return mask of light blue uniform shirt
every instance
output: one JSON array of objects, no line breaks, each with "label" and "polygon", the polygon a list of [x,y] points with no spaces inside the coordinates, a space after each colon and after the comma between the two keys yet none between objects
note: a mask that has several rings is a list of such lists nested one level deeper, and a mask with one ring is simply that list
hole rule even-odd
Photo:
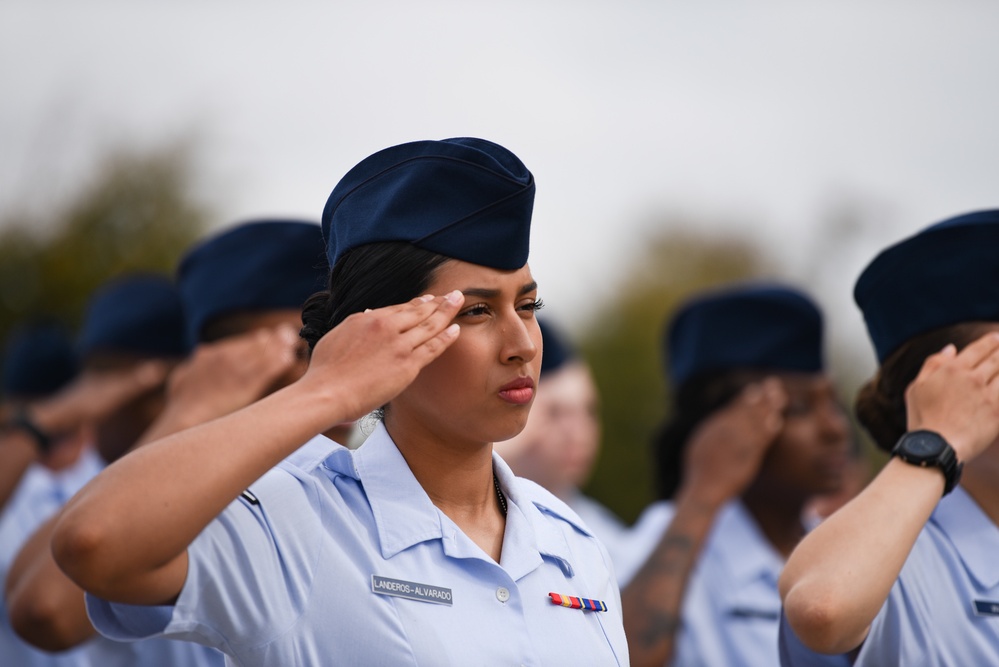
[{"label": "light blue uniform shirt", "polygon": [[621,551],[627,547],[628,528],[613,512],[596,500],[578,492],[570,497],[567,501],[568,506],[575,512],[597,539],[601,541],[608,551],[616,570],[622,558]]},{"label": "light blue uniform shirt", "polygon": [[[999,665],[999,529],[960,486],[942,499],[919,536],[856,658],[855,665],[865,667],[888,665],[919,665],[929,667]],[[781,628],[782,664],[791,667],[843,664],[842,658],[819,656],[800,645],[786,624]]]},{"label": "light blue uniform shirt", "polygon": [[[98,636],[68,651],[53,653],[39,650],[19,638],[10,626],[5,599],[0,610],[0,667],[137,667],[221,667],[224,663],[223,656],[212,649],[162,640],[124,644]],[[64,471],[54,472],[37,464],[29,468],[0,518],[0,584],[4,581],[15,558],[27,539],[46,521],[62,508],[66,501],[103,469],[104,463],[92,448],[86,448],[76,463]]]},{"label": "light blue uniform shirt", "polygon": [[[716,518],[688,584],[681,610],[681,627],[677,636],[672,664],[684,667],[736,667],[740,666],[771,667],[778,664],[777,644],[781,601],[776,583],[785,562],[765,538],[741,502],[732,502],[725,506]],[[646,560],[667,529],[673,515],[672,506],[662,501],[650,507],[639,520],[631,547],[634,559],[639,565]],[[631,566],[628,573],[629,580],[639,568]]]},{"label": "light blue uniform shirt", "polygon": [[[175,606],[140,609],[87,597],[91,616],[100,631],[118,639],[163,635],[222,648],[232,664],[249,666],[340,665],[625,665],[629,662],[620,609],[620,595],[606,551],[568,507],[538,485],[513,476],[506,464],[494,455],[494,468],[507,499],[508,512],[500,565],[494,562],[430,501],[381,423],[365,443],[354,452],[319,436],[266,474],[209,525],[188,549],[190,563],[186,582]],[[552,605],[548,592],[604,600],[607,612],[584,611]]]}]

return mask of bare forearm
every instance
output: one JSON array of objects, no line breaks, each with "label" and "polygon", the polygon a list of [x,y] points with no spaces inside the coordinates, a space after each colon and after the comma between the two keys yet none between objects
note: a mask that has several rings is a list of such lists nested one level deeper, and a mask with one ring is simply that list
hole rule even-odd
[{"label": "bare forearm", "polygon": [[74,647],[96,634],[86,614],[84,592],[60,570],[52,558],[50,544],[56,517],[47,522],[25,543],[11,567],[6,584],[6,596],[11,624],[21,638],[39,648],[50,651],[61,651]]},{"label": "bare forearm", "polygon": [[681,623],[680,614],[688,582],[720,507],[683,494],[669,527],[651,555],[622,594],[624,622],[632,665],[661,667],[671,659],[674,651],[676,634]]},{"label": "bare forearm", "polygon": [[0,431],[0,510],[5,507],[31,464],[39,459],[37,449],[30,436],[18,429],[8,431]]},{"label": "bare forearm", "polygon": [[943,476],[936,468],[923,469],[893,459],[862,493],[806,536],[792,554],[781,576],[780,589],[788,621],[803,642],[815,650],[831,653],[845,652],[856,647],[864,640],[873,620],[884,603],[917,538],[940,498],[943,490]]},{"label": "bare forearm", "polygon": [[[177,578],[183,579],[183,572],[170,574],[165,585],[158,582],[157,569],[169,567],[183,553],[200,531],[249,485],[305,442],[344,416],[331,413],[321,400],[291,386],[240,411],[171,436],[130,453],[103,472],[66,506],[52,545],[58,563],[84,588],[110,599],[141,603],[161,602],[178,592]],[[135,587],[135,581],[147,578],[154,585]]]}]

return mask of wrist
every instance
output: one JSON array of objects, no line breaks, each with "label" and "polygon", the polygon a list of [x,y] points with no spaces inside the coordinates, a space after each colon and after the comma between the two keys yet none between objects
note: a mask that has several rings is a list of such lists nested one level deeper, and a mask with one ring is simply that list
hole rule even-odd
[{"label": "wrist", "polygon": [[34,446],[37,452],[43,456],[51,451],[54,441],[48,430],[39,425],[27,407],[21,407],[12,411],[3,422],[2,428],[6,431],[15,431],[24,435]]},{"label": "wrist", "polygon": [[935,468],[943,475],[944,481],[943,495],[950,493],[960,480],[963,464],[958,458],[958,454],[946,439],[940,434],[934,431],[920,429],[907,432],[897,442],[891,453],[892,457],[897,458],[910,465],[930,469]]}]

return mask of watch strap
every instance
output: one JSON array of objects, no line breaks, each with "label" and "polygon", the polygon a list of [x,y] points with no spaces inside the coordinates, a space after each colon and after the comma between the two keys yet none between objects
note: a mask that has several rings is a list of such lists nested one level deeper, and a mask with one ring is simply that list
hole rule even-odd
[{"label": "watch strap", "polygon": [[40,427],[32,418],[25,407],[16,410],[9,420],[4,425],[5,429],[19,430],[28,434],[35,442],[41,455],[49,452],[53,444],[53,440],[49,434]]},{"label": "watch strap", "polygon": [[[922,467],[937,467],[945,476],[945,487],[942,495],[946,497],[959,483],[963,469],[963,462],[959,462],[955,451],[942,435],[933,431],[923,430],[918,430],[904,433],[891,452],[892,457],[897,457],[910,464]],[[919,456],[911,456],[905,444],[914,436],[930,437],[942,443],[942,450],[934,457]]]}]

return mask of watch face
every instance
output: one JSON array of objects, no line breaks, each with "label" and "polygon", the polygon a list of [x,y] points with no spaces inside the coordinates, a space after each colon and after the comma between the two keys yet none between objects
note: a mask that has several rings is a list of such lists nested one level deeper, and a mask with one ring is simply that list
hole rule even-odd
[{"label": "watch face", "polygon": [[946,445],[945,441],[938,436],[929,434],[917,433],[908,438],[905,443],[905,449],[907,453],[915,457],[924,458],[932,458],[940,454]]}]

